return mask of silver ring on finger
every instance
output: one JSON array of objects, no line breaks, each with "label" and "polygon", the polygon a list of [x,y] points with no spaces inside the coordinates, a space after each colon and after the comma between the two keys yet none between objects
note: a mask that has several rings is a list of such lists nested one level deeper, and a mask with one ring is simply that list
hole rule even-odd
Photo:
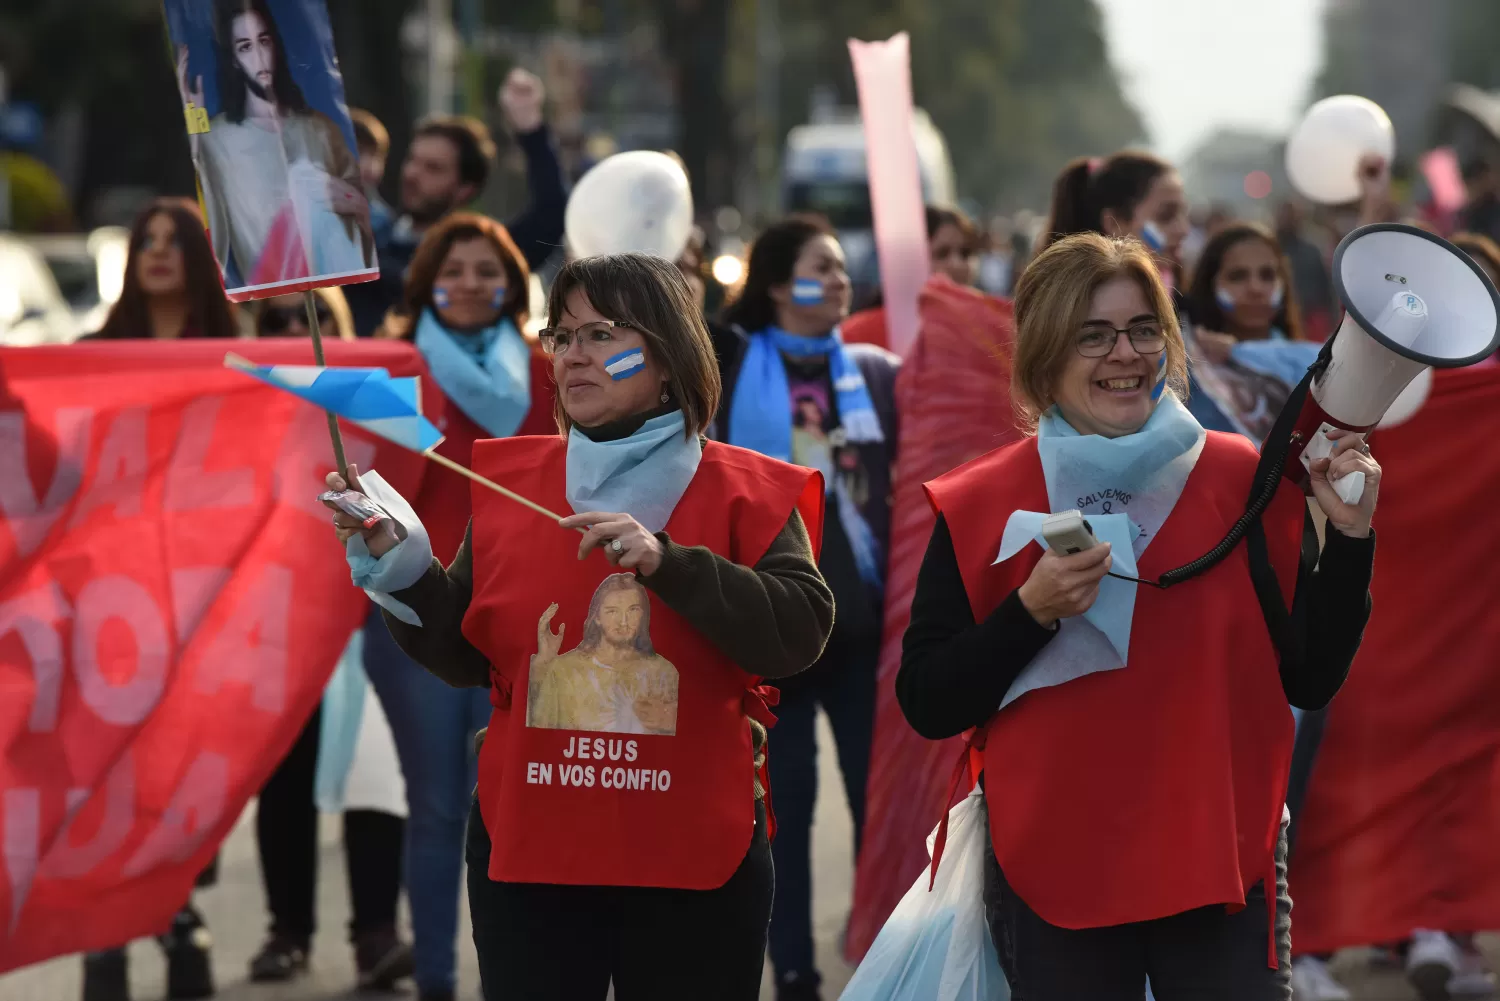
[{"label": "silver ring on finger", "polygon": [[618,538],[611,541],[610,548],[615,554],[619,554],[623,552],[624,546],[622,542]]},{"label": "silver ring on finger", "polygon": [[1366,442],[1361,442],[1359,449],[1361,453],[1367,456],[1371,454],[1371,450],[1370,445]]}]

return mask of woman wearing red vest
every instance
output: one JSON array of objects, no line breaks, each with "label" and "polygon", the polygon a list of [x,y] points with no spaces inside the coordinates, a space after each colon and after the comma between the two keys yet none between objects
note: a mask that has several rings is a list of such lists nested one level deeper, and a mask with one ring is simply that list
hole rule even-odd
[{"label": "woman wearing red vest", "polygon": [[[832,625],[833,599],[816,566],[824,490],[817,473],[700,437],[716,410],[721,386],[709,337],[682,276],[669,261],[629,254],[572,261],[555,280],[543,339],[558,387],[558,434],[478,442],[474,470],[552,510],[577,512],[554,524],[480,486],[474,491],[472,521],[452,564],[431,560],[421,522],[403,516],[400,543],[390,521],[362,533],[373,560],[354,569],[383,593],[391,631],[412,656],[450,684],[488,690],[493,710],[482,746],[469,839],[469,897],[486,997],[602,1001],[612,980],[617,999],[757,998],[773,889],[763,747],[776,696],[760,680],[791,675],[817,660]],[[340,538],[356,535],[355,523],[339,514]]]},{"label": "woman wearing red vest", "polygon": [[[1185,381],[1184,347],[1167,292],[1147,251],[1137,242],[1081,233],[1053,244],[1026,270],[1017,289],[1013,395],[1036,434],[979,458],[927,485],[939,517],[920,574],[896,689],[903,711],[918,733],[937,740],[969,730],[982,763],[993,848],[984,891],[995,944],[1015,992],[1029,1000],[1141,1001],[1147,978],[1160,999],[1289,999],[1290,905],[1285,882],[1285,791],[1293,730],[1289,706],[1321,708],[1342,685],[1367,620],[1379,467],[1358,438],[1338,433],[1335,457],[1314,463],[1311,487],[1331,526],[1315,572],[1299,558],[1308,516],[1302,493],[1284,481],[1249,541],[1204,574],[1166,591],[1105,575],[1153,580],[1210,552],[1244,511],[1257,464],[1256,450],[1239,436],[1204,431],[1179,402]],[[1252,581],[1252,559],[1270,566],[1292,611],[1291,650],[1279,660]],[[1083,510],[1100,545],[1065,557],[1038,544],[1046,512]],[[1359,506],[1340,502],[1328,480],[1362,469],[1368,484]]]},{"label": "woman wearing red vest", "polygon": [[[408,272],[403,308],[389,317],[379,335],[410,340],[422,355],[431,378],[423,403],[446,438],[436,451],[467,466],[476,440],[554,432],[554,392],[550,364],[535,338],[524,334],[529,294],[529,269],[506,229],[493,219],[473,213],[454,213],[431,227],[418,246]],[[409,810],[405,851],[405,883],[412,911],[414,975],[421,1001],[451,1001],[456,987],[456,944],[465,829],[476,775],[473,734],[487,723],[490,707],[484,691],[453,689],[410,663],[372,608],[365,634],[365,667],[388,715],[406,780]],[[426,471],[414,507],[429,532],[432,552],[443,561],[451,560],[459,548],[470,513],[469,480],[433,463]]]}]

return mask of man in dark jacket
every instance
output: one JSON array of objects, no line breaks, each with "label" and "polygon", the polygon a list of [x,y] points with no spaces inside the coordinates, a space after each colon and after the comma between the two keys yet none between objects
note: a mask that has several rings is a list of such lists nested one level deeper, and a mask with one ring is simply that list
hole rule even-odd
[{"label": "man in dark jacket", "polygon": [[[402,165],[399,216],[374,219],[374,232],[381,275],[377,281],[344,287],[359,336],[369,336],[379,327],[387,311],[401,301],[405,273],[425,232],[446,214],[460,209],[482,194],[496,150],[484,123],[465,116],[436,116],[419,123]],[[500,91],[500,102],[507,121],[525,157],[530,200],[525,210],[506,225],[530,268],[537,269],[562,243],[567,195],[562,169],[542,113],[545,95],[540,79],[522,69],[513,70]]]}]

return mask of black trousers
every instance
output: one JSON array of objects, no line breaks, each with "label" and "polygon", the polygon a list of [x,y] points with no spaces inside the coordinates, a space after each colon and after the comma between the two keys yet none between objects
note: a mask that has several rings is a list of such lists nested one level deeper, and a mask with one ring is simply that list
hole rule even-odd
[{"label": "black trousers", "polygon": [[[316,931],[315,905],[318,861],[318,816],[314,796],[322,708],[317,709],[259,795],[256,830],[263,879],[271,917],[271,935],[308,943]],[[351,936],[395,924],[400,888],[405,819],[377,811],[351,810],[344,813],[344,839],[352,913]]]},{"label": "black trousers", "polygon": [[1051,925],[1034,913],[1011,889],[991,851],[987,851],[985,901],[991,931],[1015,1001],[1143,1001],[1147,976],[1157,1001],[1290,1001],[1291,925],[1286,863],[1286,830],[1283,826],[1277,850],[1276,923],[1278,969],[1267,966],[1269,927],[1264,883],[1257,883],[1247,895],[1247,907],[1232,915],[1222,906],[1207,907],[1151,921],[1095,929],[1071,930]]},{"label": "black trousers", "polygon": [[491,845],[477,803],[471,809],[467,839],[468,890],[474,936],[485,1001],[603,1001],[613,980],[616,1001],[756,1001],[759,995],[774,880],[763,805],[756,804],[756,831],[743,863],[723,887],[706,891],[673,889],[505,883],[487,877]]},{"label": "black trousers", "polygon": [[779,979],[793,973],[805,979],[815,973],[812,911],[811,834],[818,791],[817,710],[820,704],[829,717],[843,782],[853,821],[854,849],[856,857],[861,844],[874,722],[878,637],[873,635],[866,644],[832,642],[817,664],[804,673],[780,684],[782,699],[774,711],[778,718],[768,737],[767,764],[777,822],[777,836],[773,846],[777,886],[769,943],[773,966]]}]

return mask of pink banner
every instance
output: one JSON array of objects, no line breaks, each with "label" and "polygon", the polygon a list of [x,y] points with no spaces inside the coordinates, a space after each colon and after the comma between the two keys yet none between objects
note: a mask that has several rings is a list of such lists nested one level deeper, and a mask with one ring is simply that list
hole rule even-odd
[{"label": "pink banner", "polygon": [[864,42],[852,39],[848,43],[859,94],[876,242],[891,350],[904,356],[914,343],[918,329],[918,298],[928,276],[929,258],[922,191],[913,135],[913,111],[908,34],[902,32],[883,42]]}]

